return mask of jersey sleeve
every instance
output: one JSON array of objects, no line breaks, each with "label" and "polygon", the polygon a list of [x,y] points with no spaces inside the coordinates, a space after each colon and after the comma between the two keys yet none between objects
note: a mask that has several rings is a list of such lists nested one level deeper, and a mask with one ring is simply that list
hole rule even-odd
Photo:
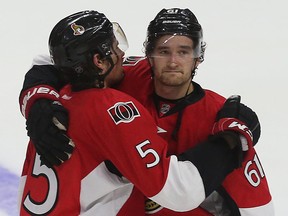
[{"label": "jersey sleeve", "polygon": [[58,90],[63,87],[66,83],[63,82],[59,76],[59,74],[55,67],[53,65],[48,55],[39,55],[34,58],[32,62],[32,66],[29,71],[25,74],[22,90],[23,91],[29,88],[39,85],[48,85]]},{"label": "jersey sleeve", "polygon": [[59,96],[58,91],[66,84],[60,78],[58,72],[54,66],[49,61],[48,56],[39,56],[34,59],[32,68],[25,75],[23,84],[22,89],[20,93],[19,98],[20,109],[23,116],[26,117],[32,104],[39,98],[44,98],[52,100],[58,100]]},{"label": "jersey sleeve", "polygon": [[[246,216],[250,215],[261,216],[271,216],[275,215],[272,198],[269,190],[268,183],[266,178],[265,173],[258,156],[254,148],[248,153],[246,160],[242,163],[242,167],[234,171],[230,174],[226,178],[223,183],[223,187],[239,208],[240,214]],[[237,187],[234,186],[237,185]]]}]

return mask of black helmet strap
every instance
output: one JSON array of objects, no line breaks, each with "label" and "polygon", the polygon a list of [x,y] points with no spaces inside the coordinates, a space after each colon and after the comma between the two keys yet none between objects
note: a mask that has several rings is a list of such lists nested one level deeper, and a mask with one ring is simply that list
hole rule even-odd
[{"label": "black helmet strap", "polygon": [[105,58],[109,61],[109,62],[111,66],[109,68],[106,72],[106,73],[99,75],[98,73],[97,77],[96,82],[96,87],[99,88],[103,88],[104,86],[104,81],[105,79],[110,73],[113,69],[115,65],[110,55]]}]

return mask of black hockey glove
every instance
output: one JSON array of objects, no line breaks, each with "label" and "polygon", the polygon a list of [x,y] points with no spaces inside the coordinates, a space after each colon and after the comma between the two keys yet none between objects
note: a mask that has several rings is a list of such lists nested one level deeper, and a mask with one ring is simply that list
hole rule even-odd
[{"label": "black hockey glove", "polygon": [[[236,157],[238,161],[238,167],[241,167],[246,155],[249,149],[253,148],[253,135],[249,127],[256,129],[260,127],[259,123],[258,119],[255,113],[251,109],[244,105],[240,103],[240,96],[236,95],[228,98],[224,104],[221,110],[220,109],[217,115],[216,120],[211,133],[215,136],[210,137],[215,140],[220,138],[225,140],[226,142],[235,153]],[[260,128],[256,138],[258,141],[260,132]],[[234,138],[230,135],[234,134]]]},{"label": "black hockey glove", "polygon": [[70,138],[66,134],[66,129],[68,126],[68,114],[64,107],[57,101],[53,101],[46,99],[37,99],[34,103],[30,109],[26,123],[27,134],[31,139],[36,149],[36,151],[40,156],[41,162],[50,168],[54,165],[58,166],[63,162],[69,159],[74,148],[74,144]]},{"label": "black hockey glove", "polygon": [[249,128],[253,135],[253,145],[256,145],[260,137],[261,132],[261,128],[259,120],[257,115],[252,109],[241,103],[240,104],[241,97],[238,95],[233,95],[227,99],[224,105],[220,111],[218,112],[216,122],[220,119],[227,118],[234,118],[238,119],[244,123]]}]

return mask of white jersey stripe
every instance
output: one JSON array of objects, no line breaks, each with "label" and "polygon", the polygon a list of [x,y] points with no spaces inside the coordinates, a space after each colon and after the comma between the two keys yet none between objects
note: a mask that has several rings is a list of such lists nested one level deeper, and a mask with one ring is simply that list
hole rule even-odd
[{"label": "white jersey stripe", "polygon": [[[149,198],[164,207],[168,207],[175,211],[187,211],[193,209],[197,207],[204,201],[205,197],[205,191],[202,179],[197,169],[191,162],[187,161],[178,161],[176,156],[171,156],[171,157],[167,179],[165,184],[161,191],[156,195]],[[185,178],[181,178],[181,176],[185,176]]]},{"label": "white jersey stripe", "polygon": [[265,205],[252,208],[241,208],[239,209],[241,214],[241,216],[270,216],[275,215],[273,202],[271,200],[269,203]]},{"label": "white jersey stripe", "polygon": [[[107,170],[104,161],[91,172],[81,181],[80,203],[81,205],[81,215],[99,215],[117,215],[120,209],[127,200],[132,192],[133,186],[127,179],[118,177]],[[95,187],[91,187],[91,185],[95,185]]]}]

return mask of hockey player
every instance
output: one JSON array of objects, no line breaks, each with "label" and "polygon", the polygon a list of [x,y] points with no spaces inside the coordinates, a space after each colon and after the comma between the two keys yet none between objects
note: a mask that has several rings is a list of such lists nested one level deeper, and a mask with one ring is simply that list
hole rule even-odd
[{"label": "hockey player", "polygon": [[[196,147],[190,148],[177,156],[173,155],[167,156],[167,143],[157,135],[156,125],[150,114],[140,103],[130,96],[108,87],[121,80],[123,75],[122,66],[123,51],[119,47],[113,31],[113,25],[103,14],[95,11],[83,11],[64,18],[53,29],[49,38],[50,53],[60,76],[69,84],[62,89],[59,96],[55,91],[48,87],[35,87],[24,96],[26,105],[35,100],[28,117],[36,121],[28,122],[28,126],[34,129],[42,123],[32,116],[34,108],[48,113],[52,111],[59,114],[57,123],[61,124],[61,114],[64,110],[59,103],[60,101],[69,113],[69,124],[68,135],[75,141],[76,146],[70,159],[60,166],[47,167],[39,157],[42,153],[41,142],[34,135],[29,128],[31,138],[28,147],[21,180],[20,201],[20,215],[144,215],[144,200],[134,192],[132,183],[147,197],[165,207],[178,211],[186,211],[196,207],[215,189],[219,187],[225,176],[240,165],[244,156],[248,154],[253,142],[249,128],[242,122],[235,118],[227,118],[220,116],[211,131],[215,135],[203,141]],[[108,170],[110,162],[117,167],[116,171],[126,177],[119,177]],[[57,97],[58,103],[49,104],[47,99],[34,100],[39,97]],[[63,138],[65,134],[50,127],[51,133]],[[210,155],[208,161],[202,155]],[[57,159],[64,156],[55,154]],[[71,153],[71,149],[67,147],[66,151]],[[237,126],[229,127],[234,122]],[[35,145],[34,140],[40,145]],[[54,148],[51,144],[50,150]]]},{"label": "hockey player", "polygon": [[[225,102],[223,97],[212,91],[202,89],[200,85],[192,81],[197,67],[204,59],[205,44],[203,40],[202,28],[194,14],[189,9],[171,8],[161,10],[149,24],[145,46],[147,59],[142,57],[127,58],[124,64],[125,78],[117,88],[136,98],[147,108],[154,118],[159,129],[159,135],[168,141],[168,154],[178,154],[206,139],[213,127],[217,114]],[[250,151],[241,168],[236,170],[227,177],[222,185],[200,205],[207,213],[199,213],[194,210],[180,215],[215,215],[270,216],[274,215],[271,195],[263,169],[254,148]],[[252,119],[246,108],[239,103],[241,98],[230,98],[218,115]],[[155,215],[178,215],[178,213],[165,209],[148,199],[146,207],[147,212]],[[255,145],[260,135],[260,125],[252,129]]]}]

